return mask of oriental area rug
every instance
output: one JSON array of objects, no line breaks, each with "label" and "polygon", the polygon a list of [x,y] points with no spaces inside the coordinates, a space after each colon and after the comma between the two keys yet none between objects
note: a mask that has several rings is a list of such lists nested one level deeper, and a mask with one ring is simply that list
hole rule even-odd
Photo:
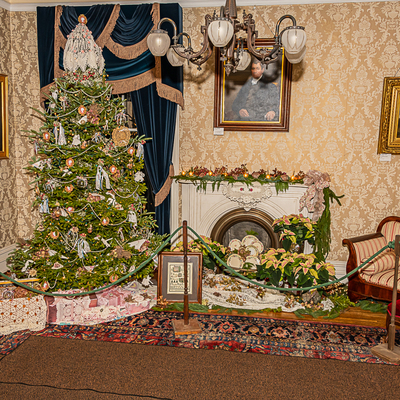
[{"label": "oriental area rug", "polygon": [[[38,336],[82,340],[116,342],[201,349],[217,349],[238,352],[251,352],[263,354],[291,356],[321,359],[329,359],[373,363],[386,363],[371,353],[370,348],[382,342],[386,334],[386,329],[372,327],[345,325],[321,322],[299,321],[243,316],[204,314],[190,314],[190,318],[198,319],[203,331],[196,335],[175,336],[171,322],[175,319],[183,319],[183,313],[148,310],[140,314],[105,323],[88,326],[80,325],[47,325],[45,329],[38,332],[21,331],[0,337],[0,355],[5,355],[10,353],[31,335]],[[397,333],[396,344],[400,346],[400,338]]]}]

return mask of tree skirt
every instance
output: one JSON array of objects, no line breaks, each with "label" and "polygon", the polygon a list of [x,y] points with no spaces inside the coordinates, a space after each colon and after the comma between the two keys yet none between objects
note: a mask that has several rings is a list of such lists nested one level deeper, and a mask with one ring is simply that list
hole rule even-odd
[{"label": "tree skirt", "polygon": [[[221,274],[216,274],[210,270],[206,270],[203,280],[202,293],[203,304],[207,304],[210,307],[216,305],[228,308],[241,308],[251,310],[276,309],[280,308],[284,312],[293,312],[299,309],[303,309],[304,305],[297,302],[293,302],[290,307],[286,306],[287,302],[285,292],[281,292],[277,290],[265,289],[259,286],[249,284],[249,282],[225,275]],[[320,302],[323,306],[322,310],[331,310],[334,306],[331,300],[327,299]]]},{"label": "tree skirt", "polygon": [[[330,323],[294,321],[246,316],[241,316],[206,314],[190,314],[190,318],[194,318],[199,321],[202,330],[201,334],[175,337],[171,322],[175,319],[179,319],[183,317],[182,313],[149,310],[141,314],[110,322],[93,326],[71,325],[49,325],[42,331],[29,334],[42,336],[83,340],[93,340],[165,346],[172,346],[199,349],[215,349],[244,352],[254,352],[275,355],[297,356],[310,358],[329,359],[374,363],[385,363],[370,353],[370,348],[380,343],[386,335],[386,330],[382,328],[344,325]],[[6,354],[10,352],[27,338],[25,331],[0,338],[0,354]],[[396,338],[396,344],[400,344],[399,332]]]},{"label": "tree skirt", "polygon": [[6,335],[13,332],[29,329],[33,331],[42,330],[46,324],[46,305],[43,296],[34,296],[29,298],[27,297],[0,300],[0,335]]},{"label": "tree skirt", "polygon": [[[156,304],[157,292],[157,288],[154,286],[145,287],[137,281],[135,281],[123,287],[114,286],[99,292],[89,295],[73,297],[58,297],[46,296],[47,308],[47,322],[51,324],[67,325],[76,324],[91,325],[111,321],[140,313],[148,310]],[[66,291],[60,293],[80,293],[76,291]]]}]

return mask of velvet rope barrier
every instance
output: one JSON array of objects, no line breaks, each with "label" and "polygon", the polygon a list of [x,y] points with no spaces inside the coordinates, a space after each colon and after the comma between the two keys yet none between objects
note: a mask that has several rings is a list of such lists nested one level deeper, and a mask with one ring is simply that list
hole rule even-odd
[{"label": "velvet rope barrier", "polygon": [[168,237],[155,251],[149,258],[144,261],[133,271],[120,278],[116,281],[108,285],[95,289],[91,291],[75,293],[58,293],[54,292],[50,293],[35,289],[22,283],[10,278],[10,277],[0,272],[0,276],[4,277],[9,281],[30,291],[48,296],[73,297],[81,296],[96,293],[120,283],[132,275],[139,271],[153,259],[157,255],[161,252],[166,245],[171,239],[183,226],[179,227],[171,234]]},{"label": "velvet rope barrier", "polygon": [[[394,249],[394,241],[390,241],[388,244],[378,251],[359,266],[342,277],[338,279],[321,284],[309,287],[302,287],[286,288],[263,284],[252,280],[244,276],[226,264],[191,227],[187,227],[187,229],[194,233],[206,248],[224,267],[227,270],[234,275],[254,285],[269,289],[285,292],[298,291],[306,291],[325,287],[340,282],[352,275],[362,268],[385,250],[389,248]],[[137,272],[150,262],[155,256],[159,254],[175,234],[181,230],[184,226],[180,226],[173,232],[166,239],[154,252],[148,259],[143,262],[133,271],[120,278],[116,281],[110,284],[91,291],[75,293],[60,293],[54,292],[50,293],[39,290],[23,284],[23,283],[13,279],[1,272],[0,275],[7,280],[30,291],[47,296],[74,297],[93,294],[118,284]]]},{"label": "velvet rope barrier", "polygon": [[211,254],[224,266],[226,270],[240,278],[250,283],[267,289],[271,289],[280,291],[284,292],[297,291],[306,291],[316,289],[334,284],[340,282],[355,273],[363,267],[381,253],[388,248],[394,248],[394,241],[389,242],[389,243],[369,258],[359,266],[347,274],[342,277],[338,279],[321,284],[309,287],[305,287],[283,288],[270,285],[266,285],[256,281],[254,281],[244,276],[226,264],[205,242],[194,230],[189,227],[187,228],[193,232]]}]

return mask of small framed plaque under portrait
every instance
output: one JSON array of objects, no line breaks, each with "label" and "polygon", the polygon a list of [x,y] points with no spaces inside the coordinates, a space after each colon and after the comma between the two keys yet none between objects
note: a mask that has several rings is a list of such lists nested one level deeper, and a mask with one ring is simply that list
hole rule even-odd
[{"label": "small framed plaque under portrait", "polygon": [[[159,254],[158,273],[158,297],[166,300],[169,302],[183,302],[184,290],[184,252],[163,252]],[[201,303],[202,299],[202,253],[187,253],[188,285],[188,299],[190,303]]]}]

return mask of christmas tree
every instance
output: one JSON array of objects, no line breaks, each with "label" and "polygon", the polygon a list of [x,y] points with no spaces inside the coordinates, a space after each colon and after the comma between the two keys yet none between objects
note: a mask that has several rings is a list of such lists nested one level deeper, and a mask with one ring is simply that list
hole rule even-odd
[{"label": "christmas tree", "polygon": [[[18,278],[39,277],[43,290],[92,289],[112,283],[128,273],[134,271],[160,244],[163,238],[153,232],[156,225],[151,214],[146,212],[144,194],[147,186],[143,183],[143,149],[144,139],[126,127],[127,119],[123,99],[112,96],[112,86],[106,82],[102,52],[95,42],[86,24],[86,16],[80,15],[78,24],[68,37],[64,53],[64,76],[55,80],[44,112],[38,111],[42,115],[44,123],[39,132],[30,130],[36,153],[26,170],[33,174],[36,197],[33,206],[39,208],[41,220],[37,225],[32,238],[15,251],[9,260],[11,274]],[[131,278],[143,278],[152,274],[155,265],[152,261]]]}]

